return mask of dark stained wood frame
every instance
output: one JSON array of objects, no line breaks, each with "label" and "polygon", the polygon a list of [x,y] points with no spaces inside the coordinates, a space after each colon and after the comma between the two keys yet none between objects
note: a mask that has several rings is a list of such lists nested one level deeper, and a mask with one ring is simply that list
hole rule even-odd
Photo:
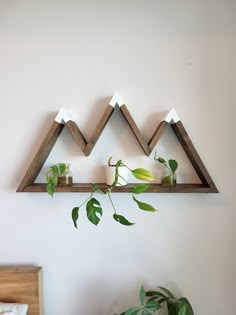
[{"label": "dark stained wood frame", "polygon": [[[55,121],[52,124],[47,134],[33,160],[22,181],[17,190],[17,192],[46,192],[46,183],[33,184],[47,158],[52,149],[64,126],[66,125],[77,143],[85,155],[85,156],[89,156],[110,118],[114,110],[114,106],[108,105],[105,110],[90,139],[87,141],[74,121],[68,121],[65,125]],[[218,190],[196,150],[181,121],[175,122],[177,123],[170,124],[173,130],[184,150],[202,183],[200,184],[177,184],[176,187],[164,187],[157,183],[151,184],[149,189],[145,192],[162,193],[218,193]],[[119,107],[124,117],[137,140],[146,155],[149,156],[157,144],[169,123],[165,121],[161,121],[150,140],[146,141],[131,115],[126,106],[123,105]],[[56,192],[92,192],[92,187],[90,183],[77,183],[70,186],[56,186]],[[129,192],[135,184],[130,184],[122,187],[116,187],[112,192]],[[103,183],[98,184],[98,186],[101,190],[105,190],[108,186]]]}]

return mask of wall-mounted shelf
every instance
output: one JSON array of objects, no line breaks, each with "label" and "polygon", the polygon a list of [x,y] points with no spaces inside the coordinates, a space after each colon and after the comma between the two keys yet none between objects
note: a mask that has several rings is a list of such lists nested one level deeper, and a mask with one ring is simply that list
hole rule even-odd
[{"label": "wall-mounted shelf", "polygon": [[[144,192],[153,193],[212,193],[211,188],[202,184],[177,184],[176,187],[164,187],[160,184],[149,184],[149,189]],[[92,192],[92,183],[75,183],[71,186],[57,186],[55,190],[57,192],[63,193],[72,192]],[[35,183],[25,187],[24,192],[46,192],[46,184],[39,184]],[[126,186],[115,187],[111,192],[122,193],[127,193],[131,191],[131,189],[137,184],[129,184]],[[108,187],[105,183],[96,183],[100,190],[105,191]]]},{"label": "wall-mounted shelf", "polygon": [[[149,189],[145,192],[162,193],[218,193],[218,190],[202,161],[175,110],[171,109],[164,119],[160,122],[151,138],[148,142],[139,129],[120,96],[116,93],[111,100],[109,104],[106,108],[92,135],[88,141],[86,139],[74,121],[69,116],[64,109],[61,109],[50,127],[48,132],[16,192],[46,192],[46,184],[36,184],[34,183],[40,171],[63,129],[66,125],[85,156],[90,155],[94,147],[110,118],[114,110],[114,106],[118,105],[120,110],[134,135],[136,139],[146,155],[149,156],[157,144],[168,125],[171,125],[174,132],[202,183],[200,184],[193,184],[189,183],[183,184],[177,184],[175,188],[164,187],[157,183],[151,184]],[[92,185],[88,183],[81,183],[70,186],[56,186],[56,192],[92,192]],[[112,192],[129,192],[135,184],[131,184],[121,187],[116,187]],[[105,184],[97,184],[101,190],[105,190],[108,186]]]}]

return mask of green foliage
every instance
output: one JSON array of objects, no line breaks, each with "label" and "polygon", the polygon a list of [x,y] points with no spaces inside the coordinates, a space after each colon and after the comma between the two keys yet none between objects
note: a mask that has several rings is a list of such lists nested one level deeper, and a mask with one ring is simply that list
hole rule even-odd
[{"label": "green foliage", "polygon": [[[78,228],[77,223],[79,217],[78,213],[80,208],[86,203],[87,216],[90,222],[97,225],[100,221],[103,211],[102,207],[99,201],[92,196],[97,193],[107,196],[110,202],[112,208],[114,212],[113,219],[117,222],[125,226],[130,226],[136,224],[131,222],[124,216],[117,213],[115,206],[112,200],[111,195],[112,191],[119,181],[119,177],[120,177],[118,168],[121,166],[126,167],[131,173],[134,177],[140,180],[151,181],[155,179],[153,175],[147,169],[139,168],[132,170],[120,160],[119,160],[114,164],[111,163],[112,157],[108,158],[108,165],[115,167],[115,178],[113,184],[103,191],[95,184],[92,184],[93,191],[87,200],[86,200],[78,207],[74,207],[72,210],[72,218],[75,228]],[[133,199],[137,205],[139,209],[152,212],[157,211],[154,207],[146,203],[140,201],[135,198],[133,194],[139,194],[145,191],[150,187],[146,184],[138,184],[130,191],[133,197]]]},{"label": "green foliage", "polygon": [[58,182],[58,177],[60,176],[64,176],[68,174],[68,172],[70,164],[63,163],[59,163],[50,167],[46,175],[47,184],[46,185],[46,190],[51,197],[53,197],[55,190],[55,186],[57,186]]},{"label": "green foliage", "polygon": [[103,212],[103,211],[100,205],[100,203],[97,199],[93,198],[92,198],[87,202],[86,206],[87,214],[88,219],[94,224],[97,225],[99,223],[100,219],[100,217],[98,215],[99,213],[101,217]]},{"label": "green foliage", "polygon": [[115,212],[113,215],[114,220],[122,224],[122,225],[131,226],[129,225],[133,225],[136,223],[132,223],[127,220],[124,216],[116,214]]},{"label": "green foliage", "polygon": [[157,158],[155,153],[154,159],[165,166],[166,168],[170,170],[173,175],[174,175],[178,167],[178,163],[177,161],[173,159],[169,159],[168,162],[164,159],[160,157]]},{"label": "green foliage", "polygon": [[140,180],[149,181],[154,181],[155,179],[155,178],[151,173],[151,172],[145,169],[141,168],[136,168],[138,169],[131,170],[132,175],[136,178]]},{"label": "green foliage", "polygon": [[[190,303],[186,297],[177,298],[167,289],[163,287],[159,287],[159,291],[145,291],[142,285],[140,290],[139,297],[140,302],[141,306],[137,307],[132,307],[125,311],[120,314],[121,315],[154,315],[158,311],[164,310],[166,305],[167,307],[168,313],[165,312],[165,315],[194,315],[192,307]],[[159,311],[158,314],[162,314]]]}]

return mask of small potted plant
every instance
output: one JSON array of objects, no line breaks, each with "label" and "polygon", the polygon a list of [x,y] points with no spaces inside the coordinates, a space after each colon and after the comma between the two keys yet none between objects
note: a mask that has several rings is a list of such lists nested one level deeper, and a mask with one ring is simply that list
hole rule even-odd
[{"label": "small potted plant", "polygon": [[136,307],[132,307],[125,311],[119,315],[150,315],[157,314],[170,315],[194,315],[192,307],[190,303],[186,297],[177,298],[167,289],[163,287],[158,287],[158,291],[145,291],[142,285],[139,295],[140,303],[141,305]]},{"label": "small potted plant", "polygon": [[161,182],[162,186],[171,187],[177,186],[176,185],[176,179],[177,181],[176,171],[178,167],[178,165],[177,161],[173,159],[169,159],[168,162],[164,159],[161,157],[156,158],[156,152],[154,158],[154,159],[164,166],[165,167],[165,171],[161,179]]},{"label": "small potted plant", "polygon": [[46,174],[46,178],[47,182],[46,189],[49,195],[50,195],[52,198],[55,191],[55,186],[57,186],[72,185],[73,181],[72,175],[70,171],[70,164],[64,163],[59,163],[50,167],[47,173]]},{"label": "small potted plant", "polygon": [[[126,185],[128,183],[124,178],[119,172],[120,167],[126,168],[134,177],[140,180],[150,182],[155,180],[155,178],[150,171],[142,168],[131,169],[125,164],[120,160],[119,160],[113,165],[114,169],[114,176],[109,183],[111,183],[103,192],[96,184],[92,184],[93,191],[89,197],[78,207],[74,207],[72,210],[72,219],[75,227],[78,228],[77,223],[79,216],[79,211],[82,206],[86,204],[87,217],[90,222],[96,225],[99,223],[103,213],[102,207],[99,201],[94,196],[95,193],[101,194],[107,196],[112,208],[114,212],[113,219],[123,225],[130,226],[134,224],[127,219],[122,215],[118,214],[115,206],[113,201],[111,197],[112,191],[117,184],[120,184],[121,178]],[[137,199],[136,194],[140,194],[148,189],[149,185],[145,183],[135,185],[130,191],[133,200],[137,205],[139,209],[152,212],[155,212],[156,210],[153,206],[147,203],[141,201]],[[111,165],[111,156],[108,161]]]},{"label": "small potted plant", "polygon": [[128,182],[128,170],[120,159],[116,164],[112,164],[111,159],[112,161],[112,157],[111,156],[108,160],[108,164],[106,167],[106,181],[107,185],[112,186],[113,182],[114,184],[116,173],[116,169],[118,174],[118,179],[116,182],[115,186],[126,186]]}]

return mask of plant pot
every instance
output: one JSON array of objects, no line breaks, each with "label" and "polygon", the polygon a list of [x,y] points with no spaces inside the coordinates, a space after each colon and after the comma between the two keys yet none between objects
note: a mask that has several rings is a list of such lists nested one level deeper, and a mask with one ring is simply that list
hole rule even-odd
[{"label": "plant pot", "polygon": [[71,175],[66,175],[62,176],[59,176],[58,179],[58,186],[71,185],[73,184],[73,179]]},{"label": "plant pot", "polygon": [[169,173],[168,175],[164,174],[166,175],[162,176],[161,182],[162,186],[167,187],[175,187],[176,185],[176,174]]},{"label": "plant pot", "polygon": [[[125,166],[122,166],[118,167],[118,175],[119,173],[118,179],[118,183],[114,186],[126,186],[128,181],[128,171],[126,167]],[[111,186],[115,180],[115,173],[116,167],[114,166],[107,166],[106,169],[106,181],[107,185]]]}]

